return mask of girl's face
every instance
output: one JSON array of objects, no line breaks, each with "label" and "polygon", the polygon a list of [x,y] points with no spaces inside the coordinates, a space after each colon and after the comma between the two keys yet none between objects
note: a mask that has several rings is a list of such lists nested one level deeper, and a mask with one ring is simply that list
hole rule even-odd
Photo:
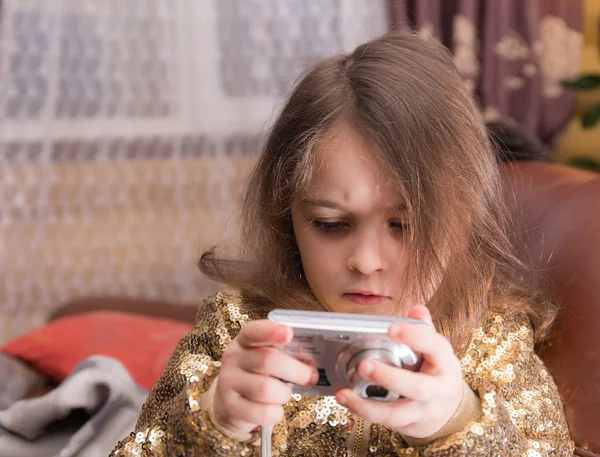
[{"label": "girl's face", "polygon": [[348,124],[341,124],[332,128],[320,143],[316,157],[316,167],[308,194],[303,200],[295,202],[292,208],[292,222],[306,277],[315,295],[328,310],[337,312],[389,315],[395,315],[398,311],[400,283],[407,254],[408,238],[407,227],[403,215],[403,201],[386,183],[386,178],[372,157],[372,150]]}]

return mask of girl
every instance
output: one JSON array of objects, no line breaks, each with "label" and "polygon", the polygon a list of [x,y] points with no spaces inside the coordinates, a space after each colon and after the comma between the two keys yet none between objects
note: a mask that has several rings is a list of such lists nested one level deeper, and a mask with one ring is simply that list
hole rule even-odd
[{"label": "girl", "polygon": [[[297,84],[275,124],[249,182],[242,212],[243,261],[226,261],[209,251],[200,261],[202,270],[235,286],[205,301],[194,329],[179,344],[165,372],[148,397],[135,431],[118,445],[112,456],[259,456],[258,437],[261,424],[274,424],[273,455],[286,456],[468,455],[472,456],[569,455],[574,451],[555,384],[533,349],[534,339],[546,334],[555,311],[547,300],[524,287],[522,268],[509,243],[508,217],[501,203],[497,169],[484,126],[445,48],[431,39],[392,33],[358,47],[353,53],[321,61]],[[425,360],[418,374],[366,359],[359,368],[362,376],[406,398],[391,404],[358,398],[345,388],[332,397],[299,396],[281,379],[306,386],[317,381],[315,369],[271,347],[292,340],[292,330],[264,319],[272,308],[295,308],[412,317],[428,321],[436,330],[393,324],[387,336],[424,354]]]}]

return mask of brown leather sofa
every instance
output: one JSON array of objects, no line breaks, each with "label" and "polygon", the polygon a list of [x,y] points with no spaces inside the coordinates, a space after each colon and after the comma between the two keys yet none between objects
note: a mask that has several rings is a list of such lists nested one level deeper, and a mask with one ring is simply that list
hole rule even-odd
[{"label": "brown leather sofa", "polygon": [[539,352],[555,379],[563,398],[567,420],[576,446],[575,455],[585,457],[600,456],[600,175],[551,163],[518,162],[503,165],[504,176],[515,194],[515,200],[524,214],[526,249],[560,304],[562,308],[549,340],[539,348]]}]

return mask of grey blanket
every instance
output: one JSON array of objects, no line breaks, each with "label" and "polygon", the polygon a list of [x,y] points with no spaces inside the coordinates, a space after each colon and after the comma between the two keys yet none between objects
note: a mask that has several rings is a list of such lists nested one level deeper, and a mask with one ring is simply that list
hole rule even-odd
[{"label": "grey blanket", "polygon": [[17,401],[5,410],[0,412],[0,457],[106,457],[114,447],[118,441],[132,431],[148,392],[135,383],[123,365],[113,358],[102,356],[93,356],[80,363],[66,379],[56,389],[41,397]]}]

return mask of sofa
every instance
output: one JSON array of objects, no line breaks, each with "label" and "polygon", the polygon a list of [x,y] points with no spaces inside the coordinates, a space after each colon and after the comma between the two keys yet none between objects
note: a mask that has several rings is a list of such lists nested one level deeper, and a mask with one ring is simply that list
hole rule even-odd
[{"label": "sofa", "polygon": [[567,421],[576,446],[575,455],[583,457],[600,456],[600,175],[554,163],[516,162],[503,166],[503,175],[525,224],[524,249],[539,272],[544,285],[552,291],[561,308],[550,337],[537,349],[555,379],[563,399]]}]

